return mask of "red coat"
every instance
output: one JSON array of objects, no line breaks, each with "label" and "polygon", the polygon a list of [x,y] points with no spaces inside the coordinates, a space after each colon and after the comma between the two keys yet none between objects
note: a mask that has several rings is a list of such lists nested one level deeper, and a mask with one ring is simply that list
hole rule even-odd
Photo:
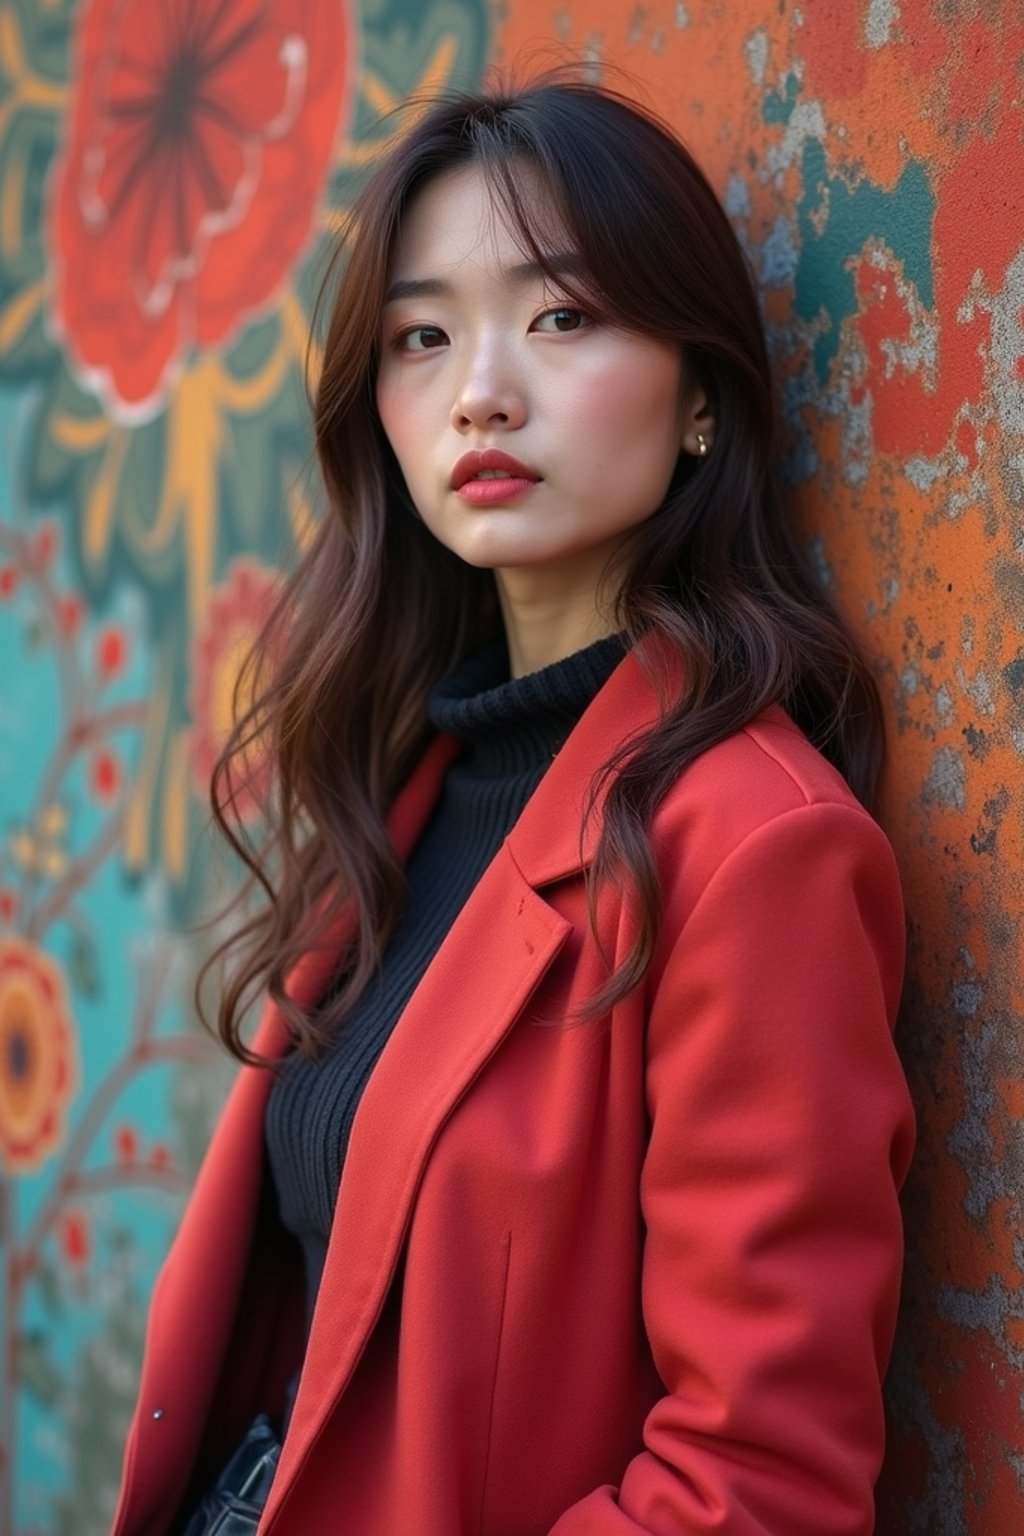
[{"label": "red coat", "polygon": [[[668,792],[653,827],[665,902],[661,939],[646,985],[601,1021],[563,1022],[606,976],[586,921],[579,816],[586,785],[615,744],[654,717],[651,689],[628,656],[583,716],[455,923],[388,1042],[356,1114],[295,1411],[260,1536],[704,1536],[866,1536],[873,1528],[873,1485],[884,1444],[880,1386],[893,1332],[902,1255],[897,1193],[912,1147],[911,1109],[890,1033],[900,988],[905,935],[897,874],[887,841],[835,773],[778,710],[706,753]],[[207,1480],[255,1411],[277,1405],[301,1339],[302,1279],[267,1192],[262,1135],[270,1072],[242,1069],[154,1294],[137,1412],[128,1444],[115,1536],[163,1536],[191,1479]],[[407,852],[433,805],[453,744],[439,738],[400,798],[391,821],[397,847]],[[628,904],[606,889],[599,907],[600,934],[614,959],[629,951],[632,933]],[[296,996],[315,998],[333,968],[335,951],[311,955],[291,984]],[[258,1048],[278,1054],[287,1044],[274,1008],[266,1009]]]}]

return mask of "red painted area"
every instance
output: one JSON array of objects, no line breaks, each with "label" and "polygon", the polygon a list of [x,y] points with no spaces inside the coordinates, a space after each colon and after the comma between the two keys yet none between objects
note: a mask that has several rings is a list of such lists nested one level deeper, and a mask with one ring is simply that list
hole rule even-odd
[{"label": "red painted area", "polygon": [[[851,403],[858,404],[869,391],[873,402],[873,431],[876,450],[887,453],[936,452],[943,446],[949,431],[949,413],[937,407],[934,373],[917,355],[919,341],[914,332],[915,321],[927,323],[918,298],[904,279],[902,265],[891,253],[877,245],[854,262],[858,308],[856,327],[866,354],[867,368],[862,384],[851,386]],[[928,419],[932,423],[927,442],[922,442],[920,421],[929,405]]]},{"label": "red painted area", "polygon": [[64,1258],[74,1268],[82,1267],[87,1263],[91,1255],[91,1244],[88,1224],[84,1215],[79,1211],[68,1211],[64,1217],[61,1226],[61,1245]]},{"label": "red painted area", "polygon": [[104,680],[110,680],[123,670],[126,658],[126,644],[123,632],[115,627],[109,627],[102,632],[98,639],[96,654],[98,671]]},{"label": "red painted area", "polygon": [[801,38],[801,51],[807,63],[812,88],[840,100],[855,97],[863,92],[868,82],[870,61],[868,54],[861,46],[864,17],[859,8],[842,0],[825,0],[824,4],[806,7]]},{"label": "red painted area", "polygon": [[38,528],[32,538],[31,549],[34,562],[38,567],[45,567],[49,565],[58,547],[58,531],[56,525],[51,522],[46,522]]},{"label": "red painted area", "polygon": [[[71,356],[93,388],[100,384],[111,409],[153,414],[192,347],[224,342],[269,301],[308,243],[343,111],[349,101],[350,13],[335,0],[313,0],[295,9],[280,1],[244,8],[197,0],[184,21],[175,8],[127,0],[87,0],[78,17],[75,91],[52,209],[55,320]],[[161,124],[184,109],[189,115],[186,132],[164,133]]]},{"label": "red painted area", "polygon": [[95,798],[101,802],[108,802],[116,798],[122,783],[122,774],[119,762],[114,753],[106,748],[94,755],[90,770],[90,787]]},{"label": "red painted area", "polygon": [[57,604],[57,616],[59,625],[62,632],[66,637],[73,637],[77,632],[81,624],[84,613],[84,605],[82,599],[76,593],[66,593],[59,597]]}]

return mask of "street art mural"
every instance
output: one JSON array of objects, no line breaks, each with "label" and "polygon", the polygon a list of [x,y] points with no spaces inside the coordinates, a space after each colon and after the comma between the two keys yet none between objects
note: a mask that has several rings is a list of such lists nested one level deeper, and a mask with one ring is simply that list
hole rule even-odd
[{"label": "street art mural", "polygon": [[[861,636],[883,688],[891,747],[881,812],[904,869],[911,951],[899,1039],[919,1111],[920,1147],[906,1195],[909,1265],[890,1391],[890,1453],[879,1495],[879,1532],[993,1536],[1024,1528],[1024,1155],[1024,800],[1024,14],[1013,0],[832,0],[659,3],[415,0],[0,0],[0,1250],[0,1536],[100,1536],[108,1527],[148,1294],[231,1072],[196,1022],[189,994],[200,946],[191,928],[224,873],[206,832],[205,779],[230,720],[237,669],[274,588],[318,515],[306,420],[306,335],[339,218],[395,128],[386,113],[412,92],[477,81],[491,64],[528,71],[567,56],[639,93],[672,122],[709,170],[756,271],[778,375],[787,478],[821,576]],[[176,139],[159,130],[186,114],[191,132]]]}]

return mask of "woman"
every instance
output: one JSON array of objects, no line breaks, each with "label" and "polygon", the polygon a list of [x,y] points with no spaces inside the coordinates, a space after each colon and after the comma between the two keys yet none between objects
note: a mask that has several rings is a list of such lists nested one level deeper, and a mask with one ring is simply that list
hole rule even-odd
[{"label": "woman", "polygon": [[[624,1536],[628,1532],[793,1536],[869,1533],[883,1434],[880,1385],[894,1326],[901,1252],[897,1190],[910,1155],[911,1111],[890,1036],[904,955],[899,886],[889,846],[867,812],[881,754],[878,704],[870,677],[810,576],[772,485],[772,394],[757,306],[736,240],[703,175],[665,128],[619,96],[551,79],[514,94],[463,95],[436,103],[386,160],[357,207],[316,401],[316,435],[331,508],[263,637],[263,682],[215,777],[215,810],[270,899],[231,939],[240,956],[218,1022],[243,1067],[156,1290],[116,1529],[120,1536],[182,1529],[238,1442],[266,1450],[270,1419],[287,1422],[283,1449],[259,1460],[249,1524],[270,1536]],[[260,849],[245,844],[232,810],[241,791],[264,793],[271,834]],[[269,995],[253,1045],[238,1033],[246,999]]]}]

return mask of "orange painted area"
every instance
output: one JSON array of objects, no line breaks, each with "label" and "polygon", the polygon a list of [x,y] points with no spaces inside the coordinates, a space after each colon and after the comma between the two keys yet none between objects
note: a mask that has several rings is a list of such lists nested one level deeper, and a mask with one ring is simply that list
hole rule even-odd
[{"label": "orange painted area", "polygon": [[879,1496],[880,1536],[1004,1536],[1024,1528],[1024,1209],[1024,481],[1024,14],[1015,0],[944,8],[925,0],[816,0],[799,6],[762,0],[732,7],[711,0],[633,5],[517,2],[503,7],[493,58],[550,63],[553,39],[630,88],[666,116],[708,169],[762,277],[763,307],[778,365],[787,457],[800,519],[878,673],[888,717],[889,756],[880,811],[903,868],[909,927],[908,976],[899,1038],[919,1113],[920,1144],[906,1195],[908,1261],[903,1314],[890,1382],[891,1453]]}]

